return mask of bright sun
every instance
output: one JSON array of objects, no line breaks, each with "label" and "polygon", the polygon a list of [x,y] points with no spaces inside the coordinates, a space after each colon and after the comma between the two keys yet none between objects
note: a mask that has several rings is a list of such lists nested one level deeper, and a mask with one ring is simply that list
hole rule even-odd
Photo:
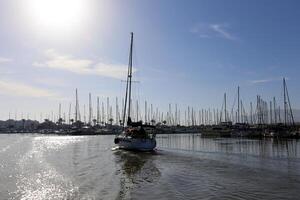
[{"label": "bright sun", "polygon": [[87,14],[86,7],[86,0],[28,0],[26,6],[31,17],[34,23],[40,27],[53,30],[57,29],[60,30],[64,30],[71,29],[82,24],[84,16]]}]

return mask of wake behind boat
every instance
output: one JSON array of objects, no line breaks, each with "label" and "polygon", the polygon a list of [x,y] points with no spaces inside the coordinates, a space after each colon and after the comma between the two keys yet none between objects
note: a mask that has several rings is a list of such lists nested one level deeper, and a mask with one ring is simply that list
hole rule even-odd
[{"label": "wake behind boat", "polygon": [[[136,122],[132,122],[130,114],[131,108],[131,95],[132,73],[132,61],[133,39],[133,33],[131,33],[131,37],[130,50],[129,59],[128,72],[126,84],[126,89],[124,109],[123,118],[123,125],[124,129],[121,134],[117,135],[114,140],[114,144],[115,143],[119,149],[131,150],[144,151],[149,151],[153,150],[156,146],[155,131],[155,126],[147,125],[142,123],[142,121]],[[127,124],[125,127],[125,121],[127,115]],[[126,109],[128,104],[128,110]]]}]

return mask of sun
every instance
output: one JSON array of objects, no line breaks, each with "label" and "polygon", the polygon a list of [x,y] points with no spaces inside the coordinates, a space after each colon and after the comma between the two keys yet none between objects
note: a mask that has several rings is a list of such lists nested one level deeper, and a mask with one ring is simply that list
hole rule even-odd
[{"label": "sun", "polygon": [[83,22],[83,20],[86,14],[86,0],[27,0],[26,7],[29,14],[33,23],[37,26],[45,29],[58,30],[65,30],[80,26]]}]

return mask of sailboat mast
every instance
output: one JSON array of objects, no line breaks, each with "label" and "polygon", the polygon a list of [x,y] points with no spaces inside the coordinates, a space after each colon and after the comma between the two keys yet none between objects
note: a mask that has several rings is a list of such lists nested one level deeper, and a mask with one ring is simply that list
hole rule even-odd
[{"label": "sailboat mast", "polygon": [[283,78],[283,82],[284,96],[284,123],[286,126],[287,122],[287,108],[286,93],[285,78]]},{"label": "sailboat mast", "polygon": [[131,89],[132,71],[132,59],[133,41],[133,32],[131,32],[131,36],[130,51],[129,57],[128,74],[126,84],[126,89],[125,100],[124,107],[123,120],[123,124],[125,127],[126,110],[127,105],[127,101],[129,102],[128,105],[128,118],[130,117],[131,103]]},{"label": "sailboat mast", "polygon": [[224,93],[224,98],[225,110],[224,108],[225,116],[225,122],[227,122],[227,107],[226,103],[227,105],[226,98],[226,93]]},{"label": "sailboat mast", "polygon": [[128,75],[129,87],[129,97],[128,101],[129,99],[128,108],[128,117],[130,117],[131,105],[131,92],[132,76],[132,58],[133,42],[133,32],[131,32],[131,42],[130,47],[129,62],[129,71]]},{"label": "sailboat mast", "polygon": [[289,110],[290,114],[289,112],[291,119],[292,126],[293,125],[295,125],[294,118],[291,106],[289,97],[288,90],[285,80],[284,78],[284,80],[285,86],[287,98]]},{"label": "sailboat mast", "polygon": [[97,97],[97,125],[99,125],[100,121],[100,110],[99,97]]},{"label": "sailboat mast", "polygon": [[77,87],[76,89],[76,97],[75,110],[75,122],[79,121],[78,120],[78,96]]},{"label": "sailboat mast", "polygon": [[59,103],[59,120],[61,117],[61,103]]},{"label": "sailboat mast", "polygon": [[68,120],[69,125],[70,124],[71,116],[71,106],[72,106],[70,102],[69,107]]},{"label": "sailboat mast", "polygon": [[238,85],[238,112],[237,119],[237,123],[240,123],[240,115],[241,117],[240,112],[240,88]]},{"label": "sailboat mast", "polygon": [[276,101],[274,96],[273,99],[273,103],[274,117],[274,123],[277,124],[277,116],[276,105]]},{"label": "sailboat mast", "polygon": [[90,126],[92,123],[92,106],[91,97],[91,93],[89,93],[89,120],[88,118],[89,121],[88,122]]}]

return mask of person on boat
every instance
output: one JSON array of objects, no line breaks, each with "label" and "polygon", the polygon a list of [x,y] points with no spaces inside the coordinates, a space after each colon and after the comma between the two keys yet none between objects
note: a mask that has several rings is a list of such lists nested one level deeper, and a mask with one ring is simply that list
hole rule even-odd
[{"label": "person on boat", "polygon": [[128,117],[127,124],[129,126],[135,127],[142,126],[142,121],[134,122],[132,122],[131,117]]},{"label": "person on boat", "polygon": [[142,126],[137,127],[129,128],[128,128],[125,133],[126,135],[126,136],[134,138],[148,138],[148,135],[145,130]]}]

